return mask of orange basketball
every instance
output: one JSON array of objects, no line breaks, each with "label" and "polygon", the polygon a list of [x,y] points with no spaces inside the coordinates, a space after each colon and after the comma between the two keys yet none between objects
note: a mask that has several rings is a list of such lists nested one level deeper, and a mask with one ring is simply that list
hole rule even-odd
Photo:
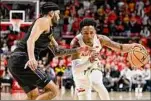
[{"label": "orange basketball", "polygon": [[145,48],[144,46],[136,46],[132,49],[131,50],[128,54],[128,59],[131,65],[135,67],[139,67],[143,66],[148,63],[150,58],[149,54]]}]

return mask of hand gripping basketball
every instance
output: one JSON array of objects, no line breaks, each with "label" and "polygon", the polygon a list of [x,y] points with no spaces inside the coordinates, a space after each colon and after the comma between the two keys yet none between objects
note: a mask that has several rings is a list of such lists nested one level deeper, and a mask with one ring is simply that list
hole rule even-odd
[{"label": "hand gripping basketball", "polygon": [[131,66],[138,67],[139,67],[143,66],[149,62],[150,58],[149,54],[145,48],[145,47],[140,44],[134,44],[136,43],[132,44],[132,48],[128,54],[128,61],[130,62]]}]

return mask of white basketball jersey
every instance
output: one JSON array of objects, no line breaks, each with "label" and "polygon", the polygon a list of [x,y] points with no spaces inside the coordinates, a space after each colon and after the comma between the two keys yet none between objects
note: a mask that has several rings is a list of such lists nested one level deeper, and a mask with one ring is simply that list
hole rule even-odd
[{"label": "white basketball jersey", "polygon": [[[96,52],[100,52],[100,51],[102,47],[100,43],[100,41],[97,37],[95,34],[93,41],[93,49],[94,47]],[[87,44],[84,43],[82,34],[78,34],[76,37],[78,40],[78,44],[79,42],[80,46],[84,46]],[[82,60],[83,61],[87,61],[90,56],[91,53],[82,53],[81,52],[80,57]],[[97,67],[99,60],[93,63],[93,68],[97,68],[98,66]]]},{"label": "white basketball jersey", "polygon": [[[98,63],[100,63],[99,60],[99,58],[97,61],[93,62],[91,67],[89,68],[91,69],[85,70],[88,72],[82,71],[84,72],[76,72],[76,69],[74,68],[72,68],[74,80],[76,85],[76,87],[81,87],[86,89],[90,87],[91,87],[91,83],[92,79],[91,81],[91,76],[89,75],[92,69],[97,68],[98,68]],[[100,51],[102,47],[98,38],[97,37],[96,35],[93,40],[93,46],[97,52],[101,52]],[[88,57],[89,58],[91,53],[81,53],[80,56],[81,59],[79,60],[81,61],[85,62],[83,61],[88,61]],[[80,34],[76,36],[77,39],[80,46],[84,46],[86,45],[83,40],[83,36]]]}]

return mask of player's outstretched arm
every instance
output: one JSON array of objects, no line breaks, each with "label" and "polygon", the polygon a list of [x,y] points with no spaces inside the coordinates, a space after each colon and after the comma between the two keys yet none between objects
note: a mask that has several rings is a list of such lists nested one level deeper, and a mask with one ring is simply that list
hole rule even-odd
[{"label": "player's outstretched arm", "polygon": [[86,46],[84,47],[79,47],[70,49],[66,49],[59,46],[57,42],[55,40],[53,36],[50,37],[51,40],[50,45],[48,47],[52,52],[55,56],[59,56],[70,55],[82,52],[83,51],[88,51],[89,49],[90,48]]},{"label": "player's outstretched arm", "polygon": [[136,43],[130,44],[121,44],[111,40],[111,39],[106,36],[102,35],[100,35],[99,38],[102,45],[112,49],[113,50],[119,52],[125,52],[123,53],[128,52],[135,46],[138,45],[141,45]]},{"label": "player's outstretched arm", "polygon": [[38,64],[37,63],[36,59],[35,58],[34,52],[35,44],[36,41],[42,33],[42,32],[46,30],[45,25],[45,21],[44,23],[43,19],[38,19],[35,23],[33,27],[30,35],[27,41],[27,48],[29,59],[30,60],[26,63],[26,67],[27,65],[33,70],[35,70],[36,69]]}]

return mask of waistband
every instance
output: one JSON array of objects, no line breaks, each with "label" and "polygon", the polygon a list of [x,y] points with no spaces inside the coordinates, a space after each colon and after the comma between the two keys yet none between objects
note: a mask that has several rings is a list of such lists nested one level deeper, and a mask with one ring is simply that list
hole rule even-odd
[{"label": "waistband", "polygon": [[26,52],[13,52],[13,54],[12,52],[10,56],[17,56],[15,55],[24,56],[28,56]]}]

